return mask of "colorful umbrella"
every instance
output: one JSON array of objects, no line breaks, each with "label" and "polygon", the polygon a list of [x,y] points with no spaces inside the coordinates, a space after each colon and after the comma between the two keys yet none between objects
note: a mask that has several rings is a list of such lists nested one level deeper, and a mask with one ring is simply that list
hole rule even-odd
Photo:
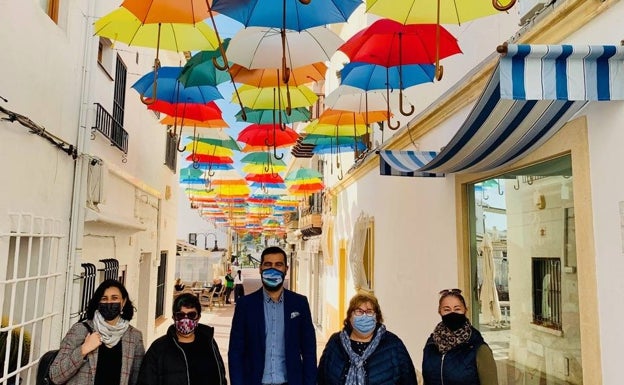
[{"label": "colorful umbrella", "polygon": [[267,165],[272,164],[277,165],[281,165],[285,166],[286,165],[284,161],[276,158],[274,156],[271,152],[254,152],[246,154],[243,158],[239,159],[241,163],[254,164],[260,164]]},{"label": "colorful umbrella", "polygon": [[366,125],[362,123],[358,124],[342,124],[320,123],[318,119],[314,120],[304,128],[304,131],[310,134],[330,136],[361,136],[367,134],[367,129]]},{"label": "colorful umbrella", "polygon": [[[276,69],[249,69],[237,64],[230,65],[230,72],[236,82],[247,84],[257,87],[278,86],[283,84]],[[325,75],[328,67],[322,62],[318,62],[290,69],[290,76],[289,85],[300,85],[318,81],[325,79]]]},{"label": "colorful umbrella", "polygon": [[[167,115],[162,119],[160,121],[161,124],[170,126],[179,125],[183,125],[186,127],[202,128],[213,129],[228,128],[230,126],[223,119],[219,118],[210,118],[206,120],[198,120],[185,118],[184,120],[178,118],[174,116]],[[167,113],[163,111],[159,112]]]},{"label": "colorful umbrella", "polygon": [[[309,109],[305,107],[292,108],[289,116],[284,110],[268,109],[252,109],[245,107],[244,110],[247,118],[246,121],[263,124],[280,122],[288,124],[295,122],[309,121],[311,117],[311,113]],[[242,115],[244,111],[238,111],[235,116],[237,121],[243,121]]]},{"label": "colorful umbrella", "polygon": [[288,147],[294,144],[300,136],[294,130],[288,127],[279,127],[274,124],[251,124],[242,130],[238,135],[237,140],[252,146],[264,146],[278,148]]},{"label": "colorful umbrella", "polygon": [[244,85],[239,88],[240,97],[244,106],[253,109],[271,109],[275,108],[282,109],[286,109],[286,100],[290,99],[290,105],[292,108],[303,107],[307,107],[312,105],[317,101],[318,97],[312,90],[305,86],[290,87],[288,90],[286,85],[278,88],[272,87],[268,87],[260,88]]},{"label": "colorful umbrella", "polygon": [[360,112],[341,110],[337,110],[329,108],[324,111],[321,114],[318,118],[318,123],[322,124],[351,125],[355,124],[357,125],[366,124],[383,121],[388,118],[388,111],[376,111]]},{"label": "colorful umbrella", "polygon": [[211,16],[205,0],[188,0],[184,1],[174,0],[124,0],[121,5],[130,11],[145,24],[150,23],[181,23],[194,24],[199,23]]},{"label": "colorful umbrella", "polygon": [[199,135],[195,135],[187,138],[198,143],[205,143],[221,147],[230,149],[236,151],[240,151],[240,148],[238,144],[232,137],[228,135],[224,132],[220,130],[208,130],[203,133]]},{"label": "colorful umbrella", "polygon": [[242,167],[242,171],[246,173],[256,174],[267,173],[274,173],[281,172],[286,170],[287,166],[283,165],[278,165],[274,164],[269,166],[262,164],[246,164]]},{"label": "colorful umbrella", "polygon": [[[215,86],[202,86],[186,87],[177,79],[181,73],[182,67],[162,67],[153,72],[150,72],[144,75],[131,86],[140,94],[142,99],[147,98],[166,101],[172,103],[194,103],[205,104],[217,99],[222,99],[223,97],[219,91]],[[153,92],[154,89],[153,84],[158,80],[158,87],[155,96]]]},{"label": "colorful umbrella", "polygon": [[392,89],[401,89],[428,82],[432,82],[435,75],[435,65],[431,64],[409,64],[398,66],[387,67],[376,64],[357,62],[352,62],[345,65],[341,71],[341,84],[356,87],[365,90],[385,90],[388,86]]},{"label": "colorful umbrella", "polygon": [[370,13],[395,20],[405,24],[426,23],[456,24],[495,14],[500,11],[505,11],[511,8],[514,4],[515,0],[508,1],[507,5],[503,5],[497,0],[464,0],[460,1],[454,0],[366,0],[366,11]]},{"label": "colorful umbrella", "polygon": [[[179,76],[178,80],[186,86],[193,86],[208,85],[215,86],[230,80],[231,77],[228,71],[222,70],[215,66],[215,60],[222,57],[220,49],[202,51],[198,52],[192,56],[184,66]],[[222,44],[227,49],[230,39],[225,39]]]}]

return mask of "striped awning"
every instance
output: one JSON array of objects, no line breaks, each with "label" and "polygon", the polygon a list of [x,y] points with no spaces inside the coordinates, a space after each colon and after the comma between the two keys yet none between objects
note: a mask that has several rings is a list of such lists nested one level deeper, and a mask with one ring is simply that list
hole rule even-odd
[{"label": "striped awning", "polygon": [[379,152],[380,158],[380,175],[399,176],[439,177],[444,176],[444,174],[440,174],[425,172],[418,172],[414,171],[423,167],[433,159],[434,159],[437,153],[432,151],[404,151],[382,150]]},{"label": "striped awning", "polygon": [[518,160],[540,146],[552,136],[590,101],[624,99],[624,48],[619,46],[509,45],[506,54],[500,60],[480,97],[465,121],[451,140],[437,156],[424,166],[412,169],[416,176],[423,172],[441,174],[449,173],[490,171]]}]

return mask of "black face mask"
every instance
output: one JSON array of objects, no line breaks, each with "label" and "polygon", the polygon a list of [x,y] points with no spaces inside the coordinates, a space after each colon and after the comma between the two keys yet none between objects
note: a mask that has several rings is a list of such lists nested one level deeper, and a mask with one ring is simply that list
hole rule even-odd
[{"label": "black face mask", "polygon": [[452,312],[441,317],[444,325],[452,331],[455,331],[461,328],[467,321],[466,315],[458,313]]},{"label": "black face mask", "polygon": [[102,316],[106,321],[110,321],[114,319],[121,314],[121,303],[115,302],[113,303],[99,303],[98,310]]}]

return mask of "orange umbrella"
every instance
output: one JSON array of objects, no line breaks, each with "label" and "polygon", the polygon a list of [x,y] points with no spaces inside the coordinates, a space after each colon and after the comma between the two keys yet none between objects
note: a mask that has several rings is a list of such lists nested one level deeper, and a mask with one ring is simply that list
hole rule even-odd
[{"label": "orange umbrella", "polygon": [[205,0],[188,0],[184,1],[176,0],[124,0],[121,5],[129,10],[144,23],[180,23],[195,24],[203,21],[211,16]]},{"label": "orange umbrella", "polygon": [[358,112],[342,110],[327,109],[319,116],[318,120],[319,124],[347,125],[352,124],[358,125],[362,124],[366,124],[383,121],[388,118],[388,111],[376,111]]},{"label": "orange umbrella", "polygon": [[167,116],[160,120],[161,124],[173,126],[175,124],[182,124],[187,127],[192,127],[214,129],[223,128],[227,128],[230,126],[223,119],[219,118],[211,119],[203,121],[199,120],[189,119],[185,119],[183,120],[178,118],[176,123],[176,118],[171,116]]},{"label": "orange umbrella", "polygon": [[[236,82],[242,83],[258,87],[270,87],[281,86],[283,83],[280,77],[279,70],[275,69],[249,69],[237,64],[233,64],[230,68],[230,73]],[[295,68],[291,70],[289,84],[297,86],[325,79],[325,74],[327,70],[327,66],[323,62],[319,62]]]}]

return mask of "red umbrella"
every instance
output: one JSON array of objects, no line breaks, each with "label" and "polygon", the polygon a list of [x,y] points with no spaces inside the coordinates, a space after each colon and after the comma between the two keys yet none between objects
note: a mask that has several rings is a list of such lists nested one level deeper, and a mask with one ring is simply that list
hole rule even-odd
[{"label": "red umbrella", "polygon": [[191,161],[195,163],[223,164],[233,164],[233,158],[226,156],[215,156],[204,154],[198,154],[194,153],[187,156],[186,159],[187,161]]},{"label": "red umbrella", "polygon": [[248,181],[256,182],[261,183],[268,183],[272,184],[277,183],[284,183],[284,179],[278,174],[267,173],[265,174],[249,174],[244,177]]},{"label": "red umbrella", "polygon": [[299,137],[298,133],[292,129],[288,127],[275,124],[256,124],[258,123],[249,125],[238,134],[237,140],[246,144],[252,147],[261,147],[265,146],[274,148],[274,155],[277,160],[284,156],[278,157],[275,153],[275,149],[287,147],[294,145]]},{"label": "red umbrella", "polygon": [[194,103],[172,103],[161,100],[156,100],[154,103],[149,105],[148,109],[164,113],[170,116],[182,119],[186,118],[201,121],[220,119],[222,118],[222,111],[214,101],[212,101],[206,104]]}]

